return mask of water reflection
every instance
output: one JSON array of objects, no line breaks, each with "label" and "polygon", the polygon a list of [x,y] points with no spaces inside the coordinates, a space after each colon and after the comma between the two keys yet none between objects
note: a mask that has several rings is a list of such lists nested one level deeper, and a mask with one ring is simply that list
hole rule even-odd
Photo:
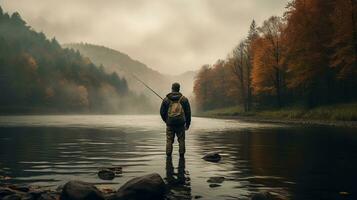
[{"label": "water reflection", "polygon": [[167,156],[166,159],[166,177],[165,179],[168,185],[171,195],[169,195],[171,200],[172,199],[190,199],[192,198],[191,191],[191,185],[190,180],[189,173],[185,168],[185,157],[180,157],[179,160],[177,169],[177,173],[175,173],[175,172],[172,160],[172,156]]},{"label": "water reflection", "polygon": [[[5,181],[16,183],[26,183],[49,186],[53,188],[70,180],[77,179],[101,185],[109,185],[116,189],[131,178],[155,172],[164,177],[170,188],[168,199],[190,199],[201,195],[203,199],[248,199],[252,193],[264,190],[269,190],[286,199],[324,199],[329,200],[342,199],[341,192],[349,199],[356,199],[357,159],[357,130],[325,127],[290,127],[265,124],[243,123],[239,121],[195,118],[192,129],[187,133],[186,142],[187,153],[185,159],[179,159],[175,152],[172,158],[165,158],[165,128],[158,117],[148,116],[81,116],[57,117],[53,116],[46,118],[38,116],[33,119],[29,117],[0,118],[0,177],[9,176],[13,178]],[[123,166],[123,175],[111,181],[100,180],[97,175],[98,168],[110,166]],[[223,159],[218,163],[208,163],[200,158],[209,151],[220,151]],[[1,126],[8,122],[8,126]]]}]

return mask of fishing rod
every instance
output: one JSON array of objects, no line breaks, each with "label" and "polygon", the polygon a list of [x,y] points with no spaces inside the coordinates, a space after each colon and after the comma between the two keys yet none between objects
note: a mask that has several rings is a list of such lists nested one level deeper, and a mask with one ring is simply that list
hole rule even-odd
[{"label": "fishing rod", "polygon": [[164,100],[161,96],[150,87],[144,82],[135,75],[134,73],[130,72],[129,72],[135,79],[141,83],[147,88],[151,91],[158,97],[162,100]]}]

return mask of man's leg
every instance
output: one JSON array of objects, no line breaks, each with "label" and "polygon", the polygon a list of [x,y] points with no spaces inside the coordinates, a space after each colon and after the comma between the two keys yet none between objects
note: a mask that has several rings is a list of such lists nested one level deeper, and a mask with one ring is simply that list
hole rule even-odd
[{"label": "man's leg", "polygon": [[174,129],[173,131],[172,127],[167,126],[166,131],[167,140],[166,143],[166,154],[167,156],[171,156],[173,148],[174,136],[175,136]]},{"label": "man's leg", "polygon": [[185,128],[183,127],[179,127],[178,129],[177,127],[176,134],[178,138],[179,148],[179,150],[180,156],[184,156],[185,152]]}]

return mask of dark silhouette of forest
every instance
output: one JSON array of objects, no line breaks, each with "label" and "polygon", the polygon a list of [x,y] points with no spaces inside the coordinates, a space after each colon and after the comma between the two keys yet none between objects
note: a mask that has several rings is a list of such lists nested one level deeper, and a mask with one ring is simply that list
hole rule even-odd
[{"label": "dark silhouette of forest", "polygon": [[0,104],[0,111],[4,113],[45,112],[109,112],[114,113],[128,112],[132,106],[141,111],[147,111],[152,109],[144,96],[139,96],[131,92],[128,88],[127,82],[124,78],[120,78],[116,72],[110,73],[105,72],[103,67],[99,67],[93,64],[89,59],[82,56],[79,52],[72,49],[66,49],[62,48],[55,38],[49,39],[41,32],[37,32],[30,27],[26,23],[16,11],[11,16],[3,11],[0,6],[0,89],[1,93]]},{"label": "dark silhouette of forest", "polygon": [[283,17],[273,16],[266,20],[259,26],[252,22],[247,37],[238,44],[228,55],[226,59],[218,61],[211,65],[204,65],[196,77],[194,89],[198,106],[202,111],[239,105],[246,111],[258,108],[265,108],[293,106],[299,105],[307,108],[311,108],[322,105],[329,105],[339,103],[355,102],[357,98],[357,2],[353,0],[293,0],[287,6],[286,11]]}]

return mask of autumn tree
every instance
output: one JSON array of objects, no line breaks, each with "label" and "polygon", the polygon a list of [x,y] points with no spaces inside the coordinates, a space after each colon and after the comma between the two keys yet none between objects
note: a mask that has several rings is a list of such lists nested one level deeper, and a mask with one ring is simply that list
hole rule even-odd
[{"label": "autumn tree", "polygon": [[209,65],[203,65],[196,76],[194,84],[194,93],[196,98],[195,98],[197,105],[200,108],[198,109],[204,110],[208,109],[208,101],[209,85],[208,78],[210,71]]},{"label": "autumn tree", "polygon": [[286,68],[283,62],[283,45],[281,41],[281,37],[284,25],[280,17],[274,16],[264,22],[263,25],[259,28],[259,32],[261,35],[255,42],[253,45],[254,56],[252,61],[253,65],[252,77],[253,85],[256,94],[267,92],[276,96],[276,101],[278,106],[281,107],[282,105],[282,96],[285,85],[284,77]]},{"label": "autumn tree", "polygon": [[237,83],[238,90],[240,93],[240,97],[241,103],[244,109],[244,111],[248,111],[247,94],[247,78],[246,74],[247,68],[247,64],[246,45],[244,41],[241,41],[238,46],[233,49],[232,54],[230,58],[230,65],[233,73],[237,80],[238,84]]},{"label": "autumn tree", "polygon": [[287,53],[289,57],[288,67],[289,73],[289,87],[292,89],[300,89],[307,100],[308,106],[314,106],[318,104],[321,99],[328,99],[331,83],[331,72],[329,68],[329,58],[330,51],[328,47],[331,34],[331,25],[329,17],[325,17],[331,12],[331,1],[321,0],[295,0],[289,4],[288,10],[286,13],[287,26],[285,30]]},{"label": "autumn tree", "polygon": [[331,67],[337,71],[336,77],[339,82],[343,82],[343,95],[349,98],[356,92],[352,90],[356,87],[357,81],[356,82],[357,72],[357,8],[357,4],[356,0],[335,0],[333,4],[333,11],[330,17],[332,24],[333,32],[331,42],[331,47],[333,48],[333,52],[331,56]]},{"label": "autumn tree", "polygon": [[[256,27],[255,20],[251,24],[248,36],[239,43],[228,56],[225,61],[218,62],[206,69],[207,73],[200,73],[208,88],[213,88],[221,98],[208,93],[204,98],[207,105],[206,109],[211,109],[220,106],[229,106],[234,105],[226,99],[236,99],[238,104],[242,105],[245,111],[250,110],[252,99],[257,103],[266,105],[272,103],[270,99],[275,99],[276,104],[280,107],[286,105],[299,105],[304,104],[310,107],[326,104],[351,101],[356,100],[357,78],[357,0],[293,0],[288,3],[286,12],[283,17],[272,16],[268,20],[264,21],[261,27]],[[197,81],[195,85],[200,85],[203,81]]]},{"label": "autumn tree", "polygon": [[247,82],[246,86],[247,90],[247,110],[251,110],[252,104],[252,87],[251,80],[252,64],[253,52],[252,48],[254,41],[259,37],[258,32],[255,20],[253,20],[250,26],[249,33],[248,31],[248,36],[246,40],[246,53],[247,57],[246,62],[246,72]]}]

